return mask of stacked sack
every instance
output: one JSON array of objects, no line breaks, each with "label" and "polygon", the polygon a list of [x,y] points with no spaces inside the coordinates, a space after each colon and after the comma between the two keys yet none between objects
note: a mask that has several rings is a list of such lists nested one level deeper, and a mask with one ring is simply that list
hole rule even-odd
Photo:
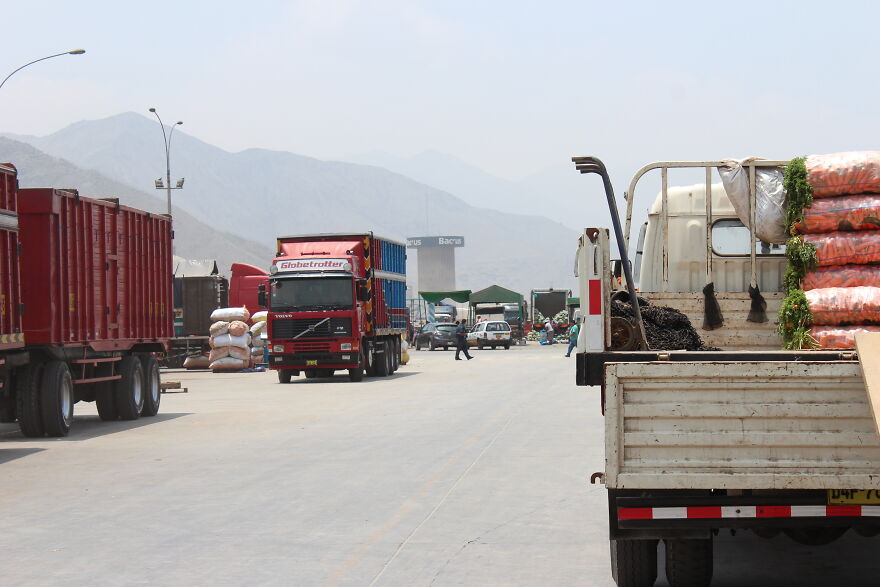
[{"label": "stacked sack", "polygon": [[264,363],[264,347],[266,342],[261,336],[264,332],[267,326],[268,311],[261,311],[256,313],[251,317],[252,325],[250,328],[252,351],[252,358],[255,363]]},{"label": "stacked sack", "polygon": [[210,329],[210,344],[211,348],[210,359],[210,370],[215,371],[235,371],[247,368],[251,365],[250,334],[247,322],[250,317],[249,311],[244,307],[239,308],[219,308],[211,314],[212,325]]},{"label": "stacked sack", "polygon": [[855,347],[855,333],[880,331],[880,198],[880,152],[849,152],[795,159],[785,168],[785,186],[788,198],[786,217],[791,237],[785,245],[790,264],[784,279],[788,292],[780,311],[779,330],[788,349],[810,348],[851,349]]}]

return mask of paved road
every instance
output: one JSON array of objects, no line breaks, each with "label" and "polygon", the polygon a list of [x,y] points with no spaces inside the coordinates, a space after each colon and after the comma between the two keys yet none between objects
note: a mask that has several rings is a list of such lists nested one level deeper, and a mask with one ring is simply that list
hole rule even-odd
[{"label": "paved road", "polygon": [[[590,473],[603,469],[602,425],[595,389],[574,387],[573,363],[562,357],[563,347],[475,351],[475,361],[453,362],[451,352],[414,352],[412,362],[391,378],[352,384],[343,377],[278,385],[273,374],[165,373],[165,379],[179,379],[190,389],[188,394],[165,394],[160,416],[129,423],[100,423],[92,406],[78,404],[73,432],[67,439],[24,440],[11,425],[0,425],[0,528],[0,571],[4,584],[107,585],[148,583],[210,585],[610,585],[604,488],[587,484]],[[876,541],[853,536],[825,548],[800,547],[781,537],[770,542],[742,534],[719,539],[716,548],[717,585],[869,585],[877,572]]]}]

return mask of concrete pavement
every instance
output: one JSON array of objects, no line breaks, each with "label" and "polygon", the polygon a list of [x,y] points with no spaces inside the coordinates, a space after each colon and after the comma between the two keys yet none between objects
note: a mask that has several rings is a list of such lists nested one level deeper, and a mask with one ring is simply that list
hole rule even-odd
[{"label": "concrete pavement", "polygon": [[[531,346],[475,352],[476,360],[453,362],[453,352],[412,352],[412,361],[392,377],[352,384],[341,374],[331,379],[278,384],[274,373],[230,374],[172,371],[162,377],[182,380],[189,394],[164,394],[160,416],[126,423],[99,422],[93,405],[78,404],[70,438],[23,440],[13,425],[0,425],[0,454],[2,525],[0,572],[6,585],[58,585],[183,584],[194,585],[613,585],[609,572],[605,490],[588,484],[589,474],[603,469],[603,430],[596,389],[575,387],[573,359],[563,358],[564,346]],[[717,585],[743,585],[742,566],[751,585],[790,585],[859,584],[877,569],[870,555],[877,542],[854,535],[825,548],[806,548],[781,537],[768,542],[742,532],[737,538],[721,537],[716,546]],[[780,574],[791,562],[793,575]]]}]

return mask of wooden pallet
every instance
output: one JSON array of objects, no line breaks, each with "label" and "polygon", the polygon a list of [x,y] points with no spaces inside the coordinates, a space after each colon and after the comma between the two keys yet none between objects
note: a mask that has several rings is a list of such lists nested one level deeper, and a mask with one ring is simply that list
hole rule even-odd
[{"label": "wooden pallet", "polygon": [[165,381],[160,383],[160,391],[163,393],[188,393],[188,388],[182,387],[180,381]]}]

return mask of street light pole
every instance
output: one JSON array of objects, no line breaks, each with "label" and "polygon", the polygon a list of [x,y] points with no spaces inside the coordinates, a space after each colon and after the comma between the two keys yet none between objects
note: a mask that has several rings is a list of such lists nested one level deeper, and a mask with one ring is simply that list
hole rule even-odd
[{"label": "street light pole", "polygon": [[165,147],[166,161],[166,175],[164,187],[161,177],[155,181],[155,189],[165,189],[167,200],[167,213],[170,217],[172,211],[171,204],[171,189],[182,189],[185,178],[179,179],[176,186],[172,188],[170,177],[170,152],[174,129],[178,126],[183,124],[183,121],[178,121],[172,126],[170,131],[166,135],[165,126],[155,108],[152,107],[148,110],[155,115],[160,123],[163,135],[163,139]]},{"label": "street light pole", "polygon": [[85,53],[85,49],[77,49],[44,57],[27,63],[21,66],[14,70],[4,78],[0,84],[0,89],[10,77],[22,69],[26,67],[35,63],[56,57],[67,55],[80,55]]}]

